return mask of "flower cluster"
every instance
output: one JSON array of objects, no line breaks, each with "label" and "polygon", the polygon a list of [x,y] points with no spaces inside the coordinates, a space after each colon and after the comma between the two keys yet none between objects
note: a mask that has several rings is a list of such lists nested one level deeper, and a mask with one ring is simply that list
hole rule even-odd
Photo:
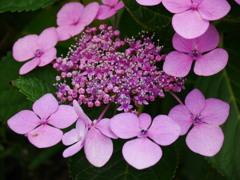
[{"label": "flower cluster", "polygon": [[[87,104],[89,107],[98,106],[112,102],[120,105],[119,110],[123,110],[126,112],[133,107],[130,103],[133,102],[137,107],[143,104],[148,104],[148,101],[153,101],[157,97],[164,98],[164,91],[169,91],[180,92],[184,87],[184,78],[178,78],[167,74],[156,66],[156,62],[162,60],[164,56],[160,56],[161,46],[155,46],[151,38],[145,37],[145,34],[142,35],[143,40],[138,40],[126,38],[123,42],[119,38],[120,33],[118,30],[113,31],[111,26],[100,25],[99,29],[101,33],[97,34],[97,28],[89,28],[82,33],[81,32],[81,37],[76,39],[77,44],[72,47],[65,58],[57,58],[53,66],[56,69],[62,71],[61,75],[56,78],[59,82],[54,85],[58,88],[57,96],[62,102],[76,100],[81,104]],[[124,46],[124,45],[129,47],[123,53],[118,50]],[[67,84],[67,78],[71,78],[71,84]]]},{"label": "flower cluster", "polygon": [[[170,145],[181,135],[186,134],[191,127],[186,139],[187,146],[193,151],[204,156],[213,156],[220,151],[224,140],[224,134],[219,126],[225,122],[229,114],[229,104],[220,100],[211,98],[205,99],[204,95],[197,89],[192,90],[186,97],[184,105],[173,92],[180,92],[184,89],[185,77],[189,72],[192,64],[195,59],[194,72],[198,75],[209,76],[217,73],[225,67],[228,61],[228,53],[223,49],[219,48],[215,49],[219,43],[220,37],[216,29],[209,21],[218,19],[226,15],[231,8],[226,0],[219,0],[219,4],[212,0],[207,1],[201,0],[155,0],[151,1],[137,0],[141,5],[156,5],[161,2],[171,12],[176,13],[173,17],[173,27],[177,32],[172,39],[173,47],[177,50],[165,55],[160,55],[163,46],[153,42],[154,35],[150,38],[147,32],[140,33],[138,37],[120,39],[120,31],[111,26],[103,24],[98,27],[86,27],[95,19],[105,19],[113,15],[125,5],[117,0],[102,0],[104,6],[94,2],[89,4],[85,7],[80,3],[74,2],[68,3],[61,8],[57,15],[57,28],[52,27],[45,30],[39,35],[29,35],[19,39],[13,46],[13,57],[20,62],[33,58],[20,69],[20,74],[26,74],[37,66],[41,67],[52,62],[53,69],[62,73],[56,77],[56,96],[60,99],[60,103],[68,103],[73,105],[60,105],[53,95],[48,93],[36,101],[33,105],[33,111],[25,110],[19,112],[8,120],[9,127],[17,133],[26,135],[31,143],[37,147],[42,148],[53,146],[62,140],[64,145],[69,146],[63,153],[63,157],[69,157],[75,154],[83,148],[89,162],[96,167],[101,167],[107,163],[113,152],[113,143],[111,139],[131,139],[124,144],[122,151],[124,159],[132,166],[138,169],[147,168],[157,163],[162,158],[162,151],[159,145],[164,146]],[[158,97],[164,98],[166,92],[169,92],[181,103],[171,109],[168,115],[158,115],[153,120],[149,114],[143,113],[137,113],[136,109],[142,105],[147,105]],[[57,41],[62,41],[75,36],[76,44],[71,46],[66,57],[56,57],[56,47]],[[80,106],[85,104],[90,108],[104,106],[105,108],[99,118],[91,121]],[[112,104],[116,104],[118,111],[125,111],[110,118],[103,118],[105,113]],[[60,130],[72,125],[76,120],[76,128],[64,133]]]}]

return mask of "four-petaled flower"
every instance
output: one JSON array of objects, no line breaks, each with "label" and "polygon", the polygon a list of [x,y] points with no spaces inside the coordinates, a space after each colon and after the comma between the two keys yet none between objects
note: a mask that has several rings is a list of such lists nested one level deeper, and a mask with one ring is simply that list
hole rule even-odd
[{"label": "four-petaled flower", "polygon": [[102,0],[102,1],[104,5],[100,5],[99,8],[98,12],[96,16],[96,19],[103,20],[104,20],[112,16],[117,13],[117,11],[124,7],[124,5],[122,1],[118,2],[118,0]]},{"label": "four-petaled flower", "polygon": [[209,21],[217,20],[223,17],[229,12],[231,7],[230,7],[229,3],[225,0],[162,0],[164,7],[172,13],[177,13],[173,16],[172,21],[172,23],[173,27],[178,34],[185,38],[190,39],[198,37],[204,33],[208,29],[209,25]]},{"label": "four-petaled flower", "polygon": [[84,30],[85,26],[88,26],[95,18],[99,8],[99,4],[97,2],[89,3],[85,8],[81,3],[75,2],[71,2],[66,4],[61,8],[57,14],[57,25],[59,26],[57,29],[59,41],[67,40],[68,39],[78,34]]},{"label": "four-petaled flower", "polygon": [[[223,69],[226,65],[228,61],[228,54],[226,50],[219,48],[215,49],[219,43],[220,39],[219,34],[214,26],[210,25],[207,31],[201,36],[197,38],[193,39],[186,39],[182,37],[176,33],[172,39],[173,47],[178,51],[172,51],[165,57],[165,61],[163,67],[164,72],[173,76],[182,77],[186,76],[189,72],[193,61],[196,60],[194,68],[194,72],[198,75],[209,76],[217,73]],[[211,51],[205,54],[202,53],[209,51]]]},{"label": "four-petaled flower", "polygon": [[16,61],[22,62],[31,59],[31,60],[24,64],[20,69],[19,74],[23,75],[29,72],[38,66],[41,67],[46,65],[53,61],[56,56],[56,49],[54,46],[57,44],[58,38],[56,30],[53,26],[44,30],[39,36],[35,34],[28,35],[22,38],[18,39],[13,46],[13,56]]},{"label": "four-petaled flower", "polygon": [[[162,155],[162,151],[159,145],[163,145],[164,146],[172,144],[179,136],[181,129],[179,125],[173,120],[169,117],[165,115],[159,115],[154,118],[152,122],[151,116],[145,113],[141,114],[138,118],[135,114],[129,113],[122,113],[114,116],[111,120],[110,126],[114,134],[116,134],[119,138],[126,139],[137,137],[137,139],[130,140],[124,144],[122,151],[124,158],[129,164],[137,169],[143,169],[152,166],[157,163],[160,159]],[[150,137],[153,141],[149,140]]]},{"label": "four-petaled flower", "polygon": [[18,113],[12,117],[7,121],[9,127],[15,132],[19,134],[25,134],[28,138],[30,142],[34,145],[39,148],[44,148],[52,146],[56,144],[61,141],[63,133],[60,129],[66,128],[73,124],[77,119],[77,115],[75,112],[73,107],[68,105],[58,105],[57,101],[52,94],[45,94],[33,104],[33,111],[27,110],[23,110]]},{"label": "four-petaled flower", "polygon": [[79,119],[77,123],[76,128],[70,131],[63,135],[63,144],[68,145],[75,144],[65,150],[63,154],[64,157],[69,157],[81,150],[84,145],[84,149],[86,157],[91,164],[97,167],[101,167],[107,163],[111,156],[113,151],[113,144],[111,138],[115,139],[118,137],[110,130],[110,119],[106,118],[102,119],[99,121],[97,120],[91,121],[88,117],[83,111],[76,100],[73,101],[73,106],[75,110],[79,117]]},{"label": "four-petaled flower", "polygon": [[189,132],[186,138],[186,142],[188,147],[194,152],[206,156],[213,156],[218,153],[222,146],[224,139],[224,135],[219,125],[222,125],[226,120],[229,114],[229,110],[230,108],[229,104],[218,99],[210,98],[206,100],[202,93],[198,89],[194,89],[186,96],[185,101],[185,105],[181,104],[173,107],[169,113],[169,117],[176,121],[181,127],[181,135],[187,134],[186,133],[193,124],[193,128]]}]

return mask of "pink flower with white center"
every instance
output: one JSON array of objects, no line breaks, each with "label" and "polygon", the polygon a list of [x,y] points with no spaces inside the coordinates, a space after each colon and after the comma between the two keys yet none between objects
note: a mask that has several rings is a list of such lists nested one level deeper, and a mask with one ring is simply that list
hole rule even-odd
[{"label": "pink flower with white center", "polygon": [[91,3],[84,7],[81,3],[77,2],[71,2],[66,4],[61,8],[57,14],[57,24],[59,27],[57,28],[58,36],[59,41],[63,41],[68,39],[78,34],[84,30],[85,26],[88,26],[95,18],[97,14],[99,8],[99,4],[96,2]]},{"label": "pink flower with white center", "polygon": [[160,4],[162,0],[136,0],[138,4],[139,3],[140,5],[147,6],[152,6]]},{"label": "pink flower with white center", "polygon": [[[176,33],[173,38],[172,42],[174,48],[178,51],[172,51],[165,57],[165,61],[163,67],[164,72],[173,76],[182,77],[186,76],[189,72],[192,64],[194,60],[196,61],[194,66],[194,70],[195,74],[205,76],[209,76],[217,73],[223,69],[226,65],[228,61],[228,54],[226,50],[219,48],[215,49],[219,43],[220,39],[219,34],[214,26],[210,25],[208,29],[204,34],[197,38],[193,39],[186,39],[182,37]],[[202,53],[209,51],[211,51],[205,54]]]},{"label": "pink flower with white center", "polygon": [[91,164],[97,167],[101,167],[107,163],[111,156],[113,152],[113,144],[111,138],[115,139],[118,137],[110,130],[110,119],[104,118],[105,119],[91,121],[88,117],[83,111],[76,100],[73,101],[73,106],[75,110],[79,117],[79,119],[76,125],[76,129],[74,129],[64,134],[62,140],[65,145],[69,145],[74,144],[68,148],[63,152],[63,157],[67,157],[71,156],[80,151],[83,146],[85,151],[86,157]]},{"label": "pink flower with white center", "polygon": [[75,112],[73,107],[68,105],[58,105],[57,101],[52,94],[46,94],[33,103],[33,111],[27,110],[23,110],[18,113],[12,117],[7,121],[9,127],[15,132],[19,134],[25,134],[33,145],[39,148],[44,148],[52,146],[56,144],[61,141],[63,133],[60,129],[66,128],[73,124],[77,119],[77,115]]},{"label": "pink flower with white center", "polygon": [[185,101],[185,105],[181,104],[173,107],[169,113],[169,117],[170,117],[174,120],[181,126],[182,130],[180,135],[186,134],[190,127],[193,125],[193,128],[189,132],[186,138],[186,142],[188,147],[194,152],[206,156],[213,156],[218,153],[222,146],[224,139],[224,135],[219,125],[222,125],[226,120],[229,114],[229,110],[230,108],[229,104],[220,100],[212,98],[206,99],[203,95],[198,89],[194,89],[186,96]]},{"label": "pink flower with white center", "polygon": [[23,75],[33,70],[37,66],[41,67],[46,65],[53,61],[56,56],[57,51],[55,47],[54,47],[57,43],[58,42],[58,38],[56,30],[53,26],[44,30],[39,36],[35,34],[28,35],[24,37],[19,39],[14,43],[13,48],[13,56],[16,61],[22,62],[31,59],[31,60],[24,64],[20,69],[19,74]]},{"label": "pink flower with white center", "polygon": [[[125,160],[132,166],[137,169],[144,169],[154,165],[159,161],[162,155],[162,151],[159,145],[167,146],[173,143],[179,136],[181,129],[179,125],[173,120],[169,117],[165,115],[159,115],[154,118],[152,122],[151,116],[145,113],[141,114],[138,118],[135,114],[129,113],[122,113],[114,116],[111,120],[110,126],[114,134],[116,134],[119,138],[126,139],[137,137],[137,138],[129,141],[124,144],[122,151]],[[150,137],[153,141],[149,140]]]},{"label": "pink flower with white center", "polygon": [[230,7],[229,3],[225,0],[171,0],[162,0],[164,7],[172,13],[177,13],[173,16],[172,21],[172,23],[173,27],[178,34],[185,38],[190,39],[198,37],[204,33],[208,29],[209,25],[209,21],[212,21],[217,20],[223,17],[229,12],[231,7]]},{"label": "pink flower with white center", "polygon": [[102,0],[102,3],[105,5],[100,5],[99,8],[98,12],[96,16],[96,19],[103,20],[104,20],[112,16],[117,13],[117,11],[124,7],[124,5],[122,1],[118,2],[118,0]]}]

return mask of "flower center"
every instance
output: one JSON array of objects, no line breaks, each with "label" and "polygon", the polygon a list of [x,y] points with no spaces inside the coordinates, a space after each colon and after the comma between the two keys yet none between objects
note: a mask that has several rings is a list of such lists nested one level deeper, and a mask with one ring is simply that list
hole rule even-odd
[{"label": "flower center", "polygon": [[196,3],[192,3],[191,9],[193,10],[197,10],[198,6],[198,4]]},{"label": "flower center", "polygon": [[141,129],[141,133],[137,136],[140,137],[147,137],[148,135],[147,136],[148,129]]},{"label": "flower center", "polygon": [[37,57],[40,57],[43,53],[40,49],[37,49],[34,54],[36,58]]},{"label": "flower center", "polygon": [[47,124],[47,119],[46,118],[42,118],[41,120],[41,124]]},{"label": "flower center", "polygon": [[192,50],[193,51],[188,54],[194,59],[192,60],[196,60],[203,54],[197,50],[199,49],[192,49]]},{"label": "flower center", "polygon": [[203,117],[199,114],[195,114],[197,115],[192,115],[191,120],[192,118],[193,122],[194,125],[201,124],[203,123],[202,118]]}]

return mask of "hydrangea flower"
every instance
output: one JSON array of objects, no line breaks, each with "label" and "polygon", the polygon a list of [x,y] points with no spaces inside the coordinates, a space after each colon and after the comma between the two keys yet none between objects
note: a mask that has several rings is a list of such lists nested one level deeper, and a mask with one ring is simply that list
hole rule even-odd
[{"label": "hydrangea flower", "polygon": [[[228,54],[226,50],[219,48],[215,49],[219,43],[220,39],[219,34],[214,26],[210,25],[208,29],[204,34],[197,38],[193,39],[186,39],[182,37],[176,33],[172,39],[173,47],[178,51],[172,51],[166,56],[165,61],[163,66],[163,70],[168,74],[178,77],[182,77],[186,76],[189,72],[192,64],[195,59],[196,61],[194,67],[194,72],[198,75],[209,76],[217,73],[223,69],[226,65],[228,61]],[[211,51],[205,54],[202,53],[209,51]]]},{"label": "hydrangea flower", "polygon": [[56,30],[53,26],[44,30],[39,36],[35,34],[28,35],[24,37],[19,39],[14,43],[13,48],[13,56],[16,61],[22,62],[31,59],[31,60],[24,64],[20,69],[19,74],[23,75],[29,72],[38,66],[41,67],[46,65],[50,63],[56,56],[56,48],[54,47],[57,43],[58,42],[58,38]]},{"label": "hydrangea flower", "polygon": [[194,89],[186,96],[185,101],[185,105],[181,104],[174,107],[170,110],[169,115],[172,119],[176,121],[181,127],[181,135],[185,135],[193,124],[193,128],[189,132],[186,138],[186,142],[188,147],[194,152],[206,156],[213,156],[218,153],[222,146],[224,139],[224,135],[219,125],[222,125],[226,120],[229,114],[229,110],[230,108],[229,104],[220,100],[212,98],[206,99],[203,95],[198,89]]},{"label": "hydrangea flower", "polygon": [[[152,166],[157,163],[160,159],[162,155],[162,151],[159,145],[163,145],[164,146],[169,145],[175,141],[179,136],[181,129],[179,125],[173,120],[169,117],[165,115],[159,115],[154,118],[152,122],[151,116],[145,113],[141,114],[138,118],[135,114],[129,113],[122,113],[114,116],[111,120],[110,126],[114,134],[116,134],[119,138],[126,139],[137,137],[137,138],[129,141],[125,143],[123,147],[122,152],[124,158],[129,164],[137,169],[143,169]],[[150,137],[153,141],[149,140]]]},{"label": "hydrangea flower", "polygon": [[76,100],[74,100],[73,103],[74,108],[79,117],[79,119],[76,125],[76,129],[74,129],[64,134],[62,140],[65,145],[69,145],[74,144],[68,148],[63,152],[63,157],[67,157],[71,156],[80,151],[83,146],[85,151],[86,157],[91,164],[97,167],[101,167],[107,163],[111,156],[113,151],[113,144],[111,138],[115,139],[118,137],[110,130],[110,119],[106,118],[98,120],[91,121],[81,108]]},{"label": "hydrangea flower", "polygon": [[68,105],[58,105],[57,101],[52,94],[46,94],[33,103],[33,111],[27,110],[23,110],[18,113],[12,117],[7,121],[9,127],[15,132],[19,134],[25,134],[28,138],[30,142],[34,145],[39,148],[44,148],[52,146],[56,144],[61,141],[63,133],[60,129],[66,128],[73,124],[77,119],[77,115],[75,112],[73,107]]},{"label": "hydrangea flower", "polygon": [[85,7],[80,3],[78,2],[71,2],[66,4],[61,8],[57,14],[57,25],[59,26],[57,29],[59,41],[67,40],[68,39],[78,34],[88,25],[94,20],[97,14],[99,8],[99,4],[97,2],[93,2],[89,4]]},{"label": "hydrangea flower", "polygon": [[136,0],[138,4],[139,3],[140,5],[147,6],[152,6],[160,4],[162,0]]},{"label": "hydrangea flower", "polygon": [[105,5],[100,5],[99,8],[98,12],[96,16],[96,19],[103,20],[108,18],[112,16],[117,13],[117,11],[124,7],[124,5],[122,1],[118,2],[118,0],[102,0],[102,3]]},{"label": "hydrangea flower", "polygon": [[204,33],[208,29],[209,25],[209,21],[212,21],[217,20],[223,17],[229,12],[231,7],[230,7],[229,3],[225,0],[171,0],[162,0],[164,7],[172,13],[177,13],[173,16],[172,21],[172,23],[173,27],[178,34],[185,38],[190,39],[198,37]]}]

